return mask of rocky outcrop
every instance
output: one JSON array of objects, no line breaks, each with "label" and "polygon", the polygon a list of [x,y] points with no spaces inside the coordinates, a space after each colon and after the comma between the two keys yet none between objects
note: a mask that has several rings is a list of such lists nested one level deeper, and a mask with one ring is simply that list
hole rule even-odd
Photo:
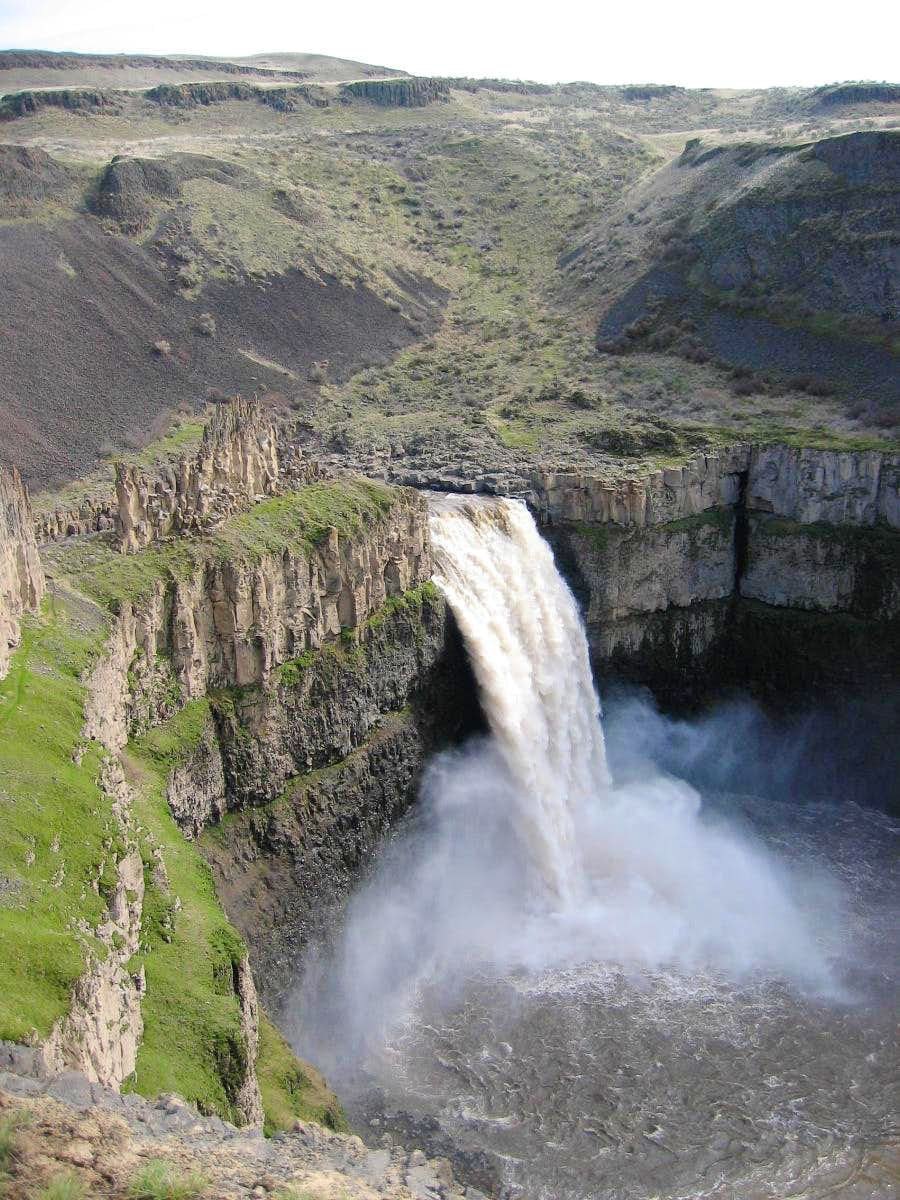
[{"label": "rocky outcrop", "polygon": [[97,532],[107,532],[115,529],[117,509],[115,497],[111,495],[98,499],[86,499],[76,507],[63,507],[35,513],[34,522],[36,541],[41,545],[61,541],[68,537],[81,536]]},{"label": "rocky outcrop", "polygon": [[110,799],[124,849],[115,864],[116,884],[109,901],[107,917],[93,933],[103,951],[88,950],[88,965],[73,987],[69,1014],[57,1022],[43,1046],[44,1059],[52,1070],[80,1070],[89,1080],[117,1089],[134,1070],[143,1027],[140,1004],[145,988],[144,968],[131,972],[127,965],[139,950],[144,894],[144,868],[131,817],[131,792],[117,758],[106,759],[99,782]]},{"label": "rocky outcrop", "polygon": [[38,554],[28,493],[17,471],[8,472],[0,467],[0,679],[5,675],[9,664],[10,651],[18,644],[20,635],[20,620],[23,613],[37,610],[43,596],[45,584],[43,571]]},{"label": "rocky outcrop", "polygon": [[[712,686],[761,688],[774,695],[783,674],[786,692],[815,678],[816,686],[859,686],[865,678],[890,680],[900,653],[900,455],[878,452],[842,452],[772,446],[737,446],[717,455],[700,456],[682,467],[661,469],[640,480],[613,481],[574,474],[534,473],[532,502],[583,605],[596,668],[601,678],[622,677],[653,686],[662,696],[698,697]],[[792,614],[778,640],[780,655],[774,658],[755,645],[760,636],[773,643],[772,624],[778,614]],[[840,637],[821,621],[856,623]]]},{"label": "rocky outcrop", "polygon": [[272,416],[265,414],[257,402],[237,399],[219,409],[206,426],[199,451],[194,457],[183,457],[175,469],[163,469],[159,475],[143,472],[132,464],[118,463],[116,470],[116,491],[118,506],[116,530],[121,550],[134,551],[170,534],[200,533],[239,508],[276,491],[280,474],[277,434]]},{"label": "rocky outcrop", "polygon": [[766,512],[804,524],[820,523],[869,527],[880,525],[900,530],[900,455],[874,451],[831,451],[771,445],[754,447],[750,456],[746,503],[749,511]]},{"label": "rocky outcrop", "polygon": [[261,86],[241,82],[212,81],[157,85],[144,93],[146,100],[165,107],[192,108],[237,100],[241,101],[254,100],[280,111],[293,111],[305,104],[326,108],[331,103],[334,93],[320,86],[303,84],[293,84],[281,87]]},{"label": "rocky outcrop", "polygon": [[735,506],[746,474],[746,504],[749,510],[772,513],[804,524],[824,523],[900,528],[900,455],[876,451],[835,451],[791,447],[783,444],[759,445],[738,444],[715,453],[697,456],[683,466],[659,469],[640,479],[619,480],[578,473],[560,473],[539,469],[532,473],[532,504],[543,520],[646,527],[697,515],[712,508]]},{"label": "rocky outcrop", "polygon": [[376,80],[362,80],[349,83],[343,86],[341,90],[344,95],[385,107],[423,107],[435,101],[449,97],[449,81],[437,78],[411,77]]},{"label": "rocky outcrop", "polygon": [[741,475],[749,469],[751,452],[749,445],[735,445],[718,453],[698,456],[683,466],[659,469],[642,478],[625,480],[580,473],[560,473],[537,468],[531,478],[531,502],[541,520],[547,523],[570,522],[646,527],[697,515],[713,508],[734,506],[740,493]]},{"label": "rocky outcrop", "polygon": [[4,95],[0,101],[0,121],[13,119],[35,113],[46,107],[51,107],[80,112],[93,112],[114,111],[126,93],[94,88],[76,88],[68,89],[25,90]]},{"label": "rocky outcrop", "polygon": [[746,565],[739,582],[740,596],[778,607],[823,613],[844,613],[860,619],[887,622],[900,618],[900,571],[898,561],[900,539],[896,533],[883,528],[870,529],[826,524],[806,525],[756,513],[750,517]]},{"label": "rocky outcrop", "polygon": [[239,1003],[241,1033],[246,1047],[249,1067],[246,1071],[235,1098],[235,1109],[241,1125],[262,1127],[264,1118],[262,1099],[255,1068],[258,1059],[260,1039],[258,997],[248,956],[244,956],[233,969],[233,987]]},{"label": "rocky outcrop", "polygon": [[181,1180],[200,1177],[206,1193],[217,1200],[255,1200],[264,1195],[340,1197],[344,1200],[487,1200],[483,1193],[454,1179],[451,1162],[397,1146],[387,1134],[378,1149],[367,1148],[358,1136],[331,1131],[307,1121],[297,1121],[293,1129],[270,1139],[259,1129],[238,1129],[168,1094],[152,1102],[136,1095],[121,1096],[78,1073],[48,1074],[29,1049],[0,1044],[0,1121],[9,1118],[16,1149],[7,1159],[10,1195],[30,1195],[64,1176],[71,1194],[122,1196],[135,1193],[135,1174],[152,1160],[160,1161],[171,1170],[171,1188],[162,1194],[175,1194]]}]

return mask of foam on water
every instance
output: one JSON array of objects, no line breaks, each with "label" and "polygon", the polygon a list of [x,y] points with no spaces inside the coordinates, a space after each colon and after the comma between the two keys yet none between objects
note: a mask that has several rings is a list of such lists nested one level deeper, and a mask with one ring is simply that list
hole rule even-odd
[{"label": "foam on water", "polygon": [[[882,1019],[853,1008],[849,976],[868,985],[892,954],[884,893],[864,914],[856,901],[884,875],[887,829],[861,815],[852,829],[836,809],[781,811],[767,803],[749,819],[739,802],[709,807],[690,784],[620,750],[652,741],[654,716],[645,705],[624,706],[614,722],[616,761],[627,762],[620,779],[611,778],[584,632],[575,603],[524,505],[441,501],[430,519],[438,585],[456,616],[477,678],[490,735],[437,757],[427,770],[417,811],[383,848],[372,874],[349,903],[341,936],[310,959],[296,999],[294,1043],[343,1087],[355,1110],[374,1132],[392,1118],[402,1136],[419,1137],[413,1114],[422,1112],[449,1137],[434,1153],[474,1146],[531,1196],[720,1195],[694,1189],[698,1179],[806,1178],[820,1147],[846,1149],[860,1136],[881,1147],[885,1106],[847,1107],[847,1089],[881,1089],[893,1062]],[[633,1151],[636,1127],[646,1128],[640,1156]],[[796,1137],[808,1139],[809,1157],[797,1157]]]}]

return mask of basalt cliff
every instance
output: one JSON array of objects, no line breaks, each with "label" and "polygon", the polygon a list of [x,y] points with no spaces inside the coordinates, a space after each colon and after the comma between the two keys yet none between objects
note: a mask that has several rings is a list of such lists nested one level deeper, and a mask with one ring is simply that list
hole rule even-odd
[{"label": "basalt cliff", "polygon": [[[23,782],[21,806],[8,814],[13,839],[2,865],[4,940],[29,923],[36,951],[46,936],[53,948],[25,959],[0,1018],[14,1073],[49,1084],[67,1070],[112,1094],[178,1092],[208,1116],[275,1132],[306,1116],[340,1128],[340,1110],[313,1070],[297,1063],[256,997],[274,1016],[302,952],[389,827],[412,801],[426,756],[479,718],[468,668],[444,604],[432,587],[425,500],[414,493],[348,478],[325,480],[277,452],[273,423],[255,406],[238,402],[216,414],[196,455],[182,461],[175,479],[119,470],[115,528],[50,544],[43,551],[51,601],[38,613],[43,581],[26,494],[15,477],[9,483],[2,548],[7,580],[2,611],[7,643],[16,643],[23,620],[29,631],[14,659],[16,685],[3,691],[4,765]],[[59,805],[58,822],[34,822],[28,810],[39,787],[45,808]],[[50,721],[37,763],[19,740]]]},{"label": "basalt cliff", "polygon": [[[165,467],[118,466],[114,499],[102,500],[103,518],[65,535],[65,517],[34,516],[18,477],[3,476],[0,620],[13,669],[3,684],[0,739],[13,837],[0,869],[4,939],[30,935],[32,948],[7,990],[0,1021],[9,1063],[0,1088],[74,1102],[82,1097],[126,1114],[132,1092],[146,1097],[149,1126],[179,1137],[181,1109],[151,1108],[161,1094],[177,1093],[199,1109],[210,1147],[231,1122],[275,1132],[310,1117],[340,1128],[340,1110],[314,1069],[296,1061],[276,1026],[307,947],[321,938],[382,839],[415,800],[427,757],[481,726],[477,692],[453,618],[433,585],[427,497],[420,491],[344,474],[309,457],[257,402],[236,401],[215,411],[196,450]],[[898,658],[900,455],[740,444],[642,475],[536,471],[515,486],[533,510],[584,608],[597,683],[642,682],[669,704],[699,701],[722,687],[743,688],[779,704],[802,689],[890,685]],[[398,1174],[391,1158],[378,1168],[400,1195],[421,1170],[449,1197],[456,1187],[441,1167],[410,1159]],[[326,1152],[348,1172],[354,1157],[339,1140]],[[36,794],[46,811],[32,819]]]},{"label": "basalt cliff", "polygon": [[583,604],[598,676],[642,683],[671,698],[708,695],[712,687],[749,689],[771,701],[790,703],[808,689],[857,690],[878,680],[891,686],[900,648],[900,456],[879,452],[842,452],[777,445],[739,445],[621,484],[597,478],[536,472],[531,499]]}]

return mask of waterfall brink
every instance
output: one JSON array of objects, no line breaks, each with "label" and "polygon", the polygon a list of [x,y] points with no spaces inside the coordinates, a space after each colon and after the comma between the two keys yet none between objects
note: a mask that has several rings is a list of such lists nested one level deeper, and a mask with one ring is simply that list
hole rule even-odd
[{"label": "waterfall brink", "polygon": [[549,892],[568,902],[584,891],[585,875],[575,831],[578,813],[610,787],[597,694],[593,684],[585,635],[573,596],[556,569],[552,554],[523,504],[505,499],[494,503],[444,500],[433,504],[430,521],[436,563],[435,582],[445,596],[460,627],[480,686],[482,703],[496,744],[517,786],[520,826],[534,863]]}]

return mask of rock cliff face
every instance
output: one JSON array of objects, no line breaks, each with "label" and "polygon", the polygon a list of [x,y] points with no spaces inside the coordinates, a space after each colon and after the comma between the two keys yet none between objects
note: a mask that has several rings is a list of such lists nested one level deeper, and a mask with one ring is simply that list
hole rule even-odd
[{"label": "rock cliff face", "polygon": [[[900,644],[900,516],[897,509],[900,456],[875,452],[822,451],[778,446],[739,446],[622,485],[582,476],[538,473],[532,479],[532,501],[583,604],[599,677],[620,676],[655,686],[664,695],[686,697],[708,691],[711,684],[757,688],[775,694],[782,669],[791,671],[792,687],[809,683],[852,685],[853,679],[891,678]],[[781,664],[765,651],[760,640],[781,644]],[[783,615],[782,632],[790,629],[789,644],[774,638],[774,622]],[[838,636],[836,622],[853,621],[853,636]]]},{"label": "rock cliff face", "polygon": [[804,524],[820,523],[869,527],[882,525],[895,530],[900,529],[900,455],[877,452],[836,452],[776,445],[754,447],[750,459],[747,486],[747,505],[750,510],[771,513]]},{"label": "rock cliff face", "polygon": [[[428,588],[361,630],[355,646],[326,649],[275,689],[213,699],[211,721],[215,737],[207,739],[178,782],[178,796],[169,799],[190,834],[207,825],[200,844],[212,864],[226,909],[246,939],[264,998],[277,1012],[296,973],[304,947],[327,928],[335,909],[388,830],[415,799],[425,763],[434,750],[480,725],[476,688],[458,635],[442,599]],[[220,760],[225,789],[217,796],[203,785],[219,778]],[[209,825],[210,817],[225,808],[232,810],[227,823]]]},{"label": "rock cliff face", "polygon": [[[480,722],[476,693],[455,627],[430,581],[432,566],[425,499],[409,489],[396,489],[377,515],[351,529],[321,528],[311,541],[279,551],[200,554],[192,569],[164,575],[138,599],[121,600],[107,647],[92,669],[85,733],[120,751],[132,735],[170,718],[186,703],[206,706],[203,728],[185,752],[175,754],[165,787],[168,806],[185,836],[200,841],[215,870],[222,903],[251,948],[251,966],[266,1005],[276,1008],[295,974],[301,951],[347,890],[367,857],[415,796],[425,761],[434,748]],[[249,434],[244,419],[221,430],[213,453],[208,439],[194,463],[185,465],[175,502],[153,506],[141,500],[142,488],[122,487],[120,530],[135,550],[150,536],[172,544],[172,525],[196,531],[195,511],[222,512],[209,498],[216,494],[243,509],[259,486],[278,492],[296,473],[251,410]],[[252,1048],[253,1000],[247,1006],[247,1044]],[[252,1122],[256,1110],[248,1091],[243,1116]],[[241,492],[235,479],[253,481]]]},{"label": "rock cliff face", "polygon": [[383,107],[422,107],[440,99],[449,98],[449,86],[446,80],[431,78],[410,77],[381,80],[369,80],[352,82],[343,86],[342,91],[347,96],[367,101]]},{"label": "rock cliff face", "polygon": [[198,532],[242,506],[275,492],[280,474],[276,429],[271,418],[264,415],[257,402],[238,399],[220,409],[207,425],[199,451],[194,458],[184,457],[174,471],[164,471],[160,477],[145,473],[132,465],[118,464],[116,474],[117,514],[116,531],[122,551],[133,551],[171,534]]},{"label": "rock cliff face", "polygon": [[280,664],[319,647],[367,620],[387,601],[426,581],[432,572],[423,499],[413,492],[400,493],[386,518],[360,538],[340,537],[334,528],[308,559],[305,555],[263,556],[256,560],[211,561],[187,578],[158,583],[150,596],[139,604],[123,602],[114,633],[94,670],[92,693],[102,698],[89,712],[88,725],[92,735],[110,745],[123,746],[129,729],[155,723],[171,682],[185,699],[199,699],[215,688],[259,686],[266,689],[272,682]]},{"label": "rock cliff face", "polygon": [[117,507],[114,496],[101,499],[86,500],[77,507],[62,507],[35,514],[34,524],[36,541],[42,545],[74,536],[83,536],[90,533],[110,531],[115,528]]},{"label": "rock cliff face", "polygon": [[17,471],[8,472],[0,468],[0,679],[8,670],[10,650],[18,644],[20,633],[19,623],[23,612],[37,610],[44,592],[44,576],[39,557],[33,527],[33,520],[27,491]]}]

